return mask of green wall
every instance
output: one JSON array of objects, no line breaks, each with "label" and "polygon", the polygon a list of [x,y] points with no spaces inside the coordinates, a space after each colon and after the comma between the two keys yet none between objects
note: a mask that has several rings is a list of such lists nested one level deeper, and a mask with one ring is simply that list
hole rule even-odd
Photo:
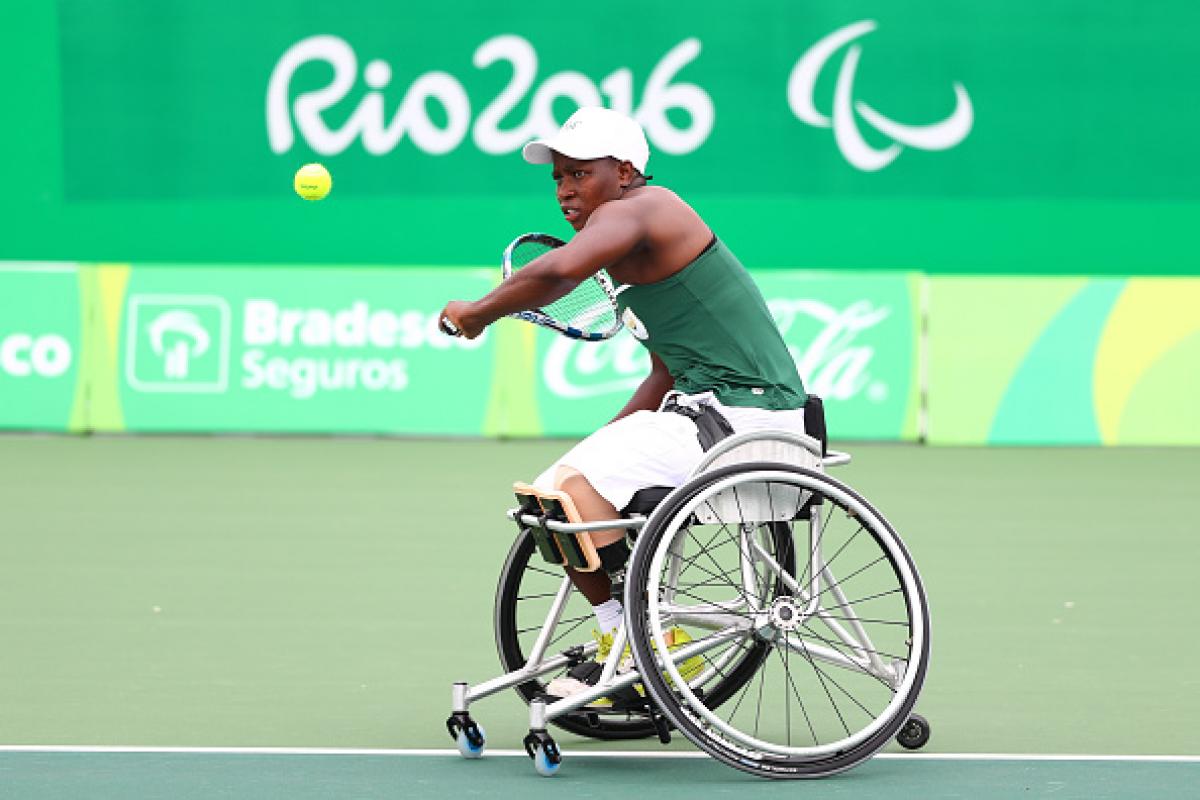
[{"label": "green wall", "polygon": [[[1018,1],[1000,4],[905,0],[774,2],[609,3],[601,17],[590,7],[470,2],[422,6],[385,0],[327,3],[292,0],[165,2],[157,0],[60,0],[7,7],[0,147],[8,159],[0,259],[185,263],[488,265],[512,235],[534,228],[564,233],[545,170],[523,164],[516,150],[524,139],[551,129],[579,102],[597,100],[636,112],[650,131],[654,179],[687,197],[750,266],[1082,275],[1199,274],[1192,230],[1200,202],[1194,33],[1200,10],[1180,0],[1149,4]],[[305,204],[290,192],[292,172],[311,159],[326,162],[336,181],[329,200]],[[330,85],[340,58],[346,85],[322,101],[311,94]]]}]

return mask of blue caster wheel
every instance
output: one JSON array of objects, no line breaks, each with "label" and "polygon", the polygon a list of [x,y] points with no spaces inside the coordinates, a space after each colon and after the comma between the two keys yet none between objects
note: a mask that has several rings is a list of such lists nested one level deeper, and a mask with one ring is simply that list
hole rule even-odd
[{"label": "blue caster wheel", "polygon": [[447,730],[455,741],[460,754],[465,758],[474,759],[482,757],[485,747],[486,739],[484,730],[465,712],[456,712],[447,719]]},{"label": "blue caster wheel", "polygon": [[464,758],[475,759],[482,757],[486,744],[486,737],[484,729],[476,725],[475,728],[477,735],[473,737],[466,731],[460,731],[456,737],[456,742],[459,752]]},{"label": "blue caster wheel", "polygon": [[527,753],[533,760],[535,769],[541,776],[550,777],[556,774],[561,767],[562,757],[555,741],[543,730],[531,730],[523,742]]},{"label": "blue caster wheel", "polygon": [[546,777],[550,777],[556,774],[561,767],[561,755],[557,761],[551,761],[546,751],[540,747],[535,750],[534,761],[534,767],[538,774]]}]

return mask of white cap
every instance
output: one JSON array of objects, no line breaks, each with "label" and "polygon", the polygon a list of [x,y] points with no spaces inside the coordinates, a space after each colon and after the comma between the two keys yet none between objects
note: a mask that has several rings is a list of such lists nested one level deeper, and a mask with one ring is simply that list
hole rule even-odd
[{"label": "white cap", "polygon": [[643,130],[637,122],[622,113],[602,107],[581,107],[566,121],[555,136],[530,142],[524,146],[522,153],[525,160],[533,164],[552,163],[552,150],[573,159],[590,160],[607,157],[630,162],[640,172],[644,173],[649,156],[649,148]]}]

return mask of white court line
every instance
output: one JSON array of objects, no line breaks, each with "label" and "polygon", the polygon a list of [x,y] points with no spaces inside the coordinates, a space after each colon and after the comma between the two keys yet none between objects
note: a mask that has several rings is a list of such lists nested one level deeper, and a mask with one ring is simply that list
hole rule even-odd
[{"label": "white court line", "polygon": [[[261,755],[380,756],[459,756],[457,749],[386,749],[275,747],[201,747],[70,745],[0,745],[0,752],[102,754],[109,753]],[[904,760],[1009,761],[1062,761],[1200,763],[1200,755],[1128,755],[992,753],[882,753],[872,758]],[[679,759],[710,758],[707,754],[700,752],[646,751],[595,751],[563,749],[564,754],[576,758],[675,758]],[[528,757],[523,750],[501,749],[487,749],[486,756]]]}]

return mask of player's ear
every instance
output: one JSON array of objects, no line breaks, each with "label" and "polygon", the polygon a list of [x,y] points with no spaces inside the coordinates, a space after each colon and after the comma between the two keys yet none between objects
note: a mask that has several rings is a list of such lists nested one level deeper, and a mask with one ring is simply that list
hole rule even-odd
[{"label": "player's ear", "polygon": [[621,161],[618,166],[618,176],[620,187],[625,190],[631,185],[637,173],[631,162],[627,161]]}]

